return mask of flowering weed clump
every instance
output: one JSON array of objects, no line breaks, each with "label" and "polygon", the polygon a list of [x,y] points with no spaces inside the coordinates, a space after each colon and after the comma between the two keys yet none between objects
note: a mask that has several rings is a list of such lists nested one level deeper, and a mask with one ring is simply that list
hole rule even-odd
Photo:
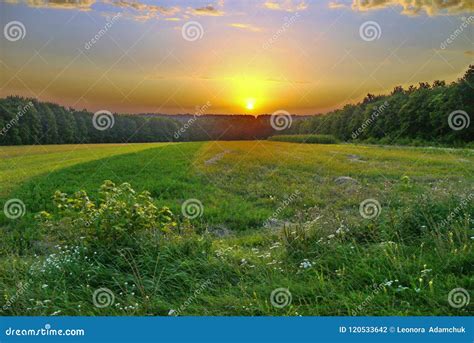
[{"label": "flowering weed clump", "polygon": [[57,211],[54,215],[44,211],[38,215],[42,227],[48,233],[54,233],[55,237],[60,237],[62,241],[70,244],[74,242],[93,249],[103,249],[115,251],[122,248],[137,248],[143,235],[157,239],[161,234],[170,234],[177,225],[174,220],[174,216],[170,209],[166,207],[159,208],[154,204],[149,192],[138,193],[127,183],[116,186],[112,181],[106,180],[100,188],[99,198],[96,202],[90,199],[86,191],[82,190],[71,196],[56,190],[53,198]]}]

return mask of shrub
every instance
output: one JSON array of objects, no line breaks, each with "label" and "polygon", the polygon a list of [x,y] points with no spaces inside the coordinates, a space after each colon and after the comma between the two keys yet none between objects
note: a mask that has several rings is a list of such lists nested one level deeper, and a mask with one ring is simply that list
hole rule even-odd
[{"label": "shrub", "polygon": [[80,191],[71,196],[56,190],[53,198],[58,211],[55,215],[45,212],[39,214],[40,223],[47,233],[59,236],[60,242],[70,243],[81,241],[85,246],[106,251],[115,251],[121,248],[136,248],[141,234],[147,233],[155,237],[160,234],[172,232],[173,228],[177,226],[172,213],[167,207],[158,208],[154,205],[153,200],[148,192],[136,193],[127,182],[117,186],[111,181],[105,181],[99,191],[99,199],[96,203],[90,199],[85,191]]},{"label": "shrub", "polygon": [[268,140],[274,141],[291,142],[297,143],[318,144],[334,144],[339,142],[334,136],[330,135],[323,135],[309,134],[307,135],[278,135],[269,137]]}]

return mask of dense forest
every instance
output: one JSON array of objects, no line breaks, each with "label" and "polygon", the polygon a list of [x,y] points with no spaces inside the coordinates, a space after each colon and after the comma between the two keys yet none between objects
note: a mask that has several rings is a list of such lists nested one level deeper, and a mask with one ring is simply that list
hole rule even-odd
[{"label": "dense forest", "polygon": [[363,101],[357,104],[350,104],[341,109],[333,111],[324,115],[316,116],[295,123],[284,133],[303,134],[315,133],[320,134],[330,134],[344,141],[360,141],[389,144],[413,144],[418,145],[438,143],[449,145],[463,145],[474,140],[474,125],[470,123],[470,118],[474,113],[474,65],[471,65],[463,77],[449,85],[442,81],[435,81],[431,84],[423,82],[416,86],[411,86],[404,90],[401,86],[395,87],[390,95],[378,95],[368,94]]},{"label": "dense forest", "polygon": [[[423,82],[416,86],[410,86],[407,90],[397,85],[390,95],[378,95],[368,94],[361,103],[347,105],[343,108],[323,115],[311,116],[293,116],[292,125],[286,130],[276,131],[272,128],[269,114],[256,117],[241,115],[207,115],[200,113],[174,116],[147,114],[134,115],[105,113],[92,113],[85,110],[80,111],[33,99],[11,96],[0,100],[0,145],[58,144],[81,143],[110,143],[209,140],[265,139],[274,134],[330,134],[344,141],[358,141],[391,144],[430,144],[465,145],[474,139],[474,125],[470,125],[470,116],[474,111],[474,66],[470,66],[468,70],[462,78],[450,84],[438,80],[431,84]],[[457,111],[453,117],[449,115]]]},{"label": "dense forest", "polygon": [[146,114],[133,115],[104,113],[92,113],[85,110],[79,111],[68,109],[53,103],[40,102],[35,99],[24,98],[16,96],[11,96],[0,100],[0,145],[62,144],[81,143],[117,143],[204,140],[213,140],[264,139],[275,133],[271,127],[269,116],[262,116],[258,117],[239,115],[210,115],[192,114],[175,116]]}]

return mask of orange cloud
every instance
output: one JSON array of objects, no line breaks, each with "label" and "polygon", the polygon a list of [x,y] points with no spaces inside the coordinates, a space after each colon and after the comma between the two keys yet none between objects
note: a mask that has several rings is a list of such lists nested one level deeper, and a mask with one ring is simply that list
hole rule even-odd
[{"label": "orange cloud", "polygon": [[304,0],[297,1],[291,0],[267,0],[264,4],[265,8],[273,10],[277,10],[291,12],[301,11],[307,9],[308,6]]},{"label": "orange cloud", "polygon": [[254,32],[258,32],[261,31],[261,28],[255,26],[250,24],[242,23],[232,23],[228,25],[235,28],[237,28],[245,30]]},{"label": "orange cloud", "polygon": [[209,5],[204,7],[192,9],[189,10],[190,15],[191,14],[201,16],[223,16],[225,13],[219,9],[211,5]]},{"label": "orange cloud", "polygon": [[28,0],[24,1],[18,0],[6,0],[5,2],[13,4],[26,3],[29,7],[38,8],[44,8],[67,9],[72,9],[86,11],[90,10],[92,5],[97,1],[93,0],[78,0],[74,1],[68,0]]},{"label": "orange cloud", "polygon": [[424,12],[430,16],[445,14],[456,14],[464,12],[470,12],[474,11],[474,0],[353,0],[352,7],[354,10],[363,11],[385,8],[391,6],[400,6],[403,8],[402,13],[408,15],[418,15]]}]

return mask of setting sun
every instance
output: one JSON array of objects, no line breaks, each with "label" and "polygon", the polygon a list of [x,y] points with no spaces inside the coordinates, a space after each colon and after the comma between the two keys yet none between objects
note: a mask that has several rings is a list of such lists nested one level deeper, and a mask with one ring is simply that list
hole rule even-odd
[{"label": "setting sun", "polygon": [[255,99],[251,98],[253,99],[247,99],[246,102],[246,109],[249,110],[253,110],[255,107]]}]

